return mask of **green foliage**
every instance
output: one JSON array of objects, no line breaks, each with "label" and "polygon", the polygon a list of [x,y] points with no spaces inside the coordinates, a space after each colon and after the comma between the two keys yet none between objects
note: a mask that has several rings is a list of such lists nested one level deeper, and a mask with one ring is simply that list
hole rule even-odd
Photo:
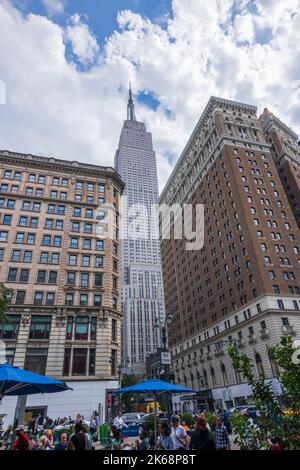
[{"label": "green foliage", "polygon": [[236,371],[243,375],[252,389],[252,397],[260,416],[257,427],[247,417],[237,414],[232,416],[231,421],[234,433],[237,435],[235,442],[241,447],[245,449],[266,449],[270,447],[271,437],[278,442],[286,449],[300,449],[300,365],[295,363],[293,360],[296,350],[293,346],[293,341],[291,337],[282,337],[279,343],[271,349],[270,355],[277,363],[281,370],[279,374],[279,378],[284,388],[284,393],[285,399],[292,408],[288,413],[282,410],[277,397],[275,396],[270,383],[266,382],[261,375],[257,381],[254,374],[254,367],[251,359],[244,354],[240,355],[238,351],[231,345],[229,349],[229,355],[232,361],[233,366]]},{"label": "green foliage", "polygon": [[3,322],[6,318],[7,311],[9,302],[8,301],[8,297],[10,290],[3,285],[5,284],[0,283],[0,322]]},{"label": "green foliage", "polygon": [[181,423],[184,422],[190,427],[190,428],[194,426],[195,422],[194,418],[192,414],[188,412],[184,413],[183,412],[181,419]]},{"label": "green foliage", "polygon": [[[147,418],[146,420],[145,427],[146,432],[149,432],[154,431],[155,425],[155,418],[154,414],[150,414]],[[160,418],[156,417],[156,428],[159,424],[159,419]]]},{"label": "green foliage", "polygon": [[294,409],[300,410],[300,365],[296,363],[298,361],[292,360],[292,357],[296,358],[296,350],[293,346],[293,339],[289,336],[285,336],[280,339],[279,344],[271,348],[270,353],[270,357],[276,361],[277,365],[281,368],[280,379],[284,389],[284,393],[283,398],[286,406],[288,406]]}]

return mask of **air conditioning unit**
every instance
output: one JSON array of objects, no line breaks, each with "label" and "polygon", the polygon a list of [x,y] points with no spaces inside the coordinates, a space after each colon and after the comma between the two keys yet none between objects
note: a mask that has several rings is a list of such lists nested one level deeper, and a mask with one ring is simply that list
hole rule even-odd
[{"label": "air conditioning unit", "polygon": [[250,334],[248,338],[250,344],[253,343],[257,342],[256,341],[256,337],[255,334]]},{"label": "air conditioning unit", "polygon": [[270,335],[268,330],[267,329],[263,329],[262,331],[261,329],[261,338],[264,339],[269,338]]}]

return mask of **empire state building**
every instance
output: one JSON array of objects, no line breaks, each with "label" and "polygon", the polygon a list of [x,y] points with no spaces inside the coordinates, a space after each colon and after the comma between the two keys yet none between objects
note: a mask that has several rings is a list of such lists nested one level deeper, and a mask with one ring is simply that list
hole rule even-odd
[{"label": "empire state building", "polygon": [[153,148],[151,133],[147,132],[145,124],[136,120],[135,108],[130,88],[127,110],[127,118],[124,122],[120,137],[118,149],[115,156],[115,167],[125,183],[125,189],[123,194],[122,211],[123,238],[121,248],[121,298],[123,310],[123,337],[122,348],[123,366],[130,372],[136,374],[144,374],[146,357],[161,345],[160,336],[160,330],[154,326],[161,322],[164,316],[164,299],[162,279],[162,271],[159,242],[158,237],[151,236],[155,231],[152,226],[156,224],[156,220],[153,216],[153,205],[158,204],[158,184],[156,158]]}]

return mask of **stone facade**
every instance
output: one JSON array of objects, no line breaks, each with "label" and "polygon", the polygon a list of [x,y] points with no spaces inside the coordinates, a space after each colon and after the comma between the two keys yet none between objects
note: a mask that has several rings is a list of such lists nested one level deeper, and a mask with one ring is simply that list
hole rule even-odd
[{"label": "stone facade", "polygon": [[[41,373],[67,381],[75,392],[69,395],[64,415],[73,414],[77,402],[79,413],[86,399],[78,382],[90,382],[90,388],[103,397],[109,389],[118,387],[118,367],[120,363],[121,327],[122,316],[120,306],[120,252],[118,236],[118,207],[124,184],[113,168],[2,151],[0,151],[0,281],[12,290],[8,321],[1,325],[0,338],[5,342],[8,361],[21,368],[26,367]],[[113,231],[115,238],[106,238],[107,207],[114,207],[115,213]],[[46,400],[38,396],[34,402],[39,405]],[[97,410],[98,400],[89,411]]]}]

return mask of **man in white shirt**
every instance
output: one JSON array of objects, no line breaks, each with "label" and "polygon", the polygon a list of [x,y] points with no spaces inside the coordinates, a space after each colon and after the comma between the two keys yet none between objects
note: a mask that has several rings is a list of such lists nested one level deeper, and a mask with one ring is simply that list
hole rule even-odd
[{"label": "man in white shirt", "polygon": [[173,442],[174,448],[175,450],[182,449],[186,449],[187,445],[187,434],[184,428],[180,424],[180,420],[179,416],[173,416],[171,419],[171,424],[172,428],[171,435]]},{"label": "man in white shirt", "polygon": [[121,431],[124,425],[127,429],[128,427],[124,422],[122,418],[122,413],[120,410],[118,414],[114,419],[113,425],[118,429]]}]

